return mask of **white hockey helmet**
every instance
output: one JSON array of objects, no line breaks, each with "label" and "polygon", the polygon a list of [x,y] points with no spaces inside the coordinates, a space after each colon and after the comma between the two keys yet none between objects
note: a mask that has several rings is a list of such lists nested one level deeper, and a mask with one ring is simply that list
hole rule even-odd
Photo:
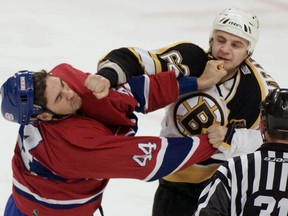
[{"label": "white hockey helmet", "polygon": [[259,22],[256,16],[248,12],[239,9],[233,8],[230,8],[226,9],[217,16],[214,21],[210,35],[209,42],[213,39],[215,31],[217,30],[221,30],[237,36],[247,40],[249,43],[248,49],[247,47],[248,54],[252,54],[254,50],[259,37]]}]

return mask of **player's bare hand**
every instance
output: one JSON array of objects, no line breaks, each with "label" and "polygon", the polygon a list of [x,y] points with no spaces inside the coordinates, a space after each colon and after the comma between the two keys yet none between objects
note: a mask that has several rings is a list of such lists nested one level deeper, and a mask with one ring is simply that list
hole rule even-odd
[{"label": "player's bare hand", "polygon": [[111,87],[110,81],[106,78],[100,75],[96,75],[92,74],[86,78],[84,85],[90,90],[91,90],[96,97],[96,98],[101,99],[107,96],[108,96],[110,87]]},{"label": "player's bare hand", "polygon": [[197,77],[198,89],[205,89],[210,87],[220,82],[223,77],[227,75],[227,71],[224,68],[224,61],[220,60],[211,60],[207,62],[203,73],[202,74],[198,79]]},{"label": "player's bare hand", "polygon": [[218,148],[224,140],[226,134],[228,129],[227,127],[216,124],[209,127],[206,132],[207,133],[210,144],[215,148]]}]

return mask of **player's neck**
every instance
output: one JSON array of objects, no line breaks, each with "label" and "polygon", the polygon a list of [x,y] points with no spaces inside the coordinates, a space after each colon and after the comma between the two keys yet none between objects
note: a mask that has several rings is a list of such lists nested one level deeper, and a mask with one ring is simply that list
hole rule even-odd
[{"label": "player's neck", "polygon": [[235,75],[237,72],[239,68],[238,67],[236,68],[232,69],[234,70],[229,70],[227,71],[227,75],[223,77],[220,83],[222,83],[230,79],[235,76]]},{"label": "player's neck", "polygon": [[288,140],[276,139],[272,139],[268,141],[267,139],[268,142],[276,143],[287,144],[288,146]]}]

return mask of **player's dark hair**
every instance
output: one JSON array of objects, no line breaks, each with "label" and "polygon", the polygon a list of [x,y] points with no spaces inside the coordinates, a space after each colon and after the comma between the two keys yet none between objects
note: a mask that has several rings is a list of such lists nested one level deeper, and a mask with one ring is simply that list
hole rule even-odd
[{"label": "player's dark hair", "polygon": [[34,88],[34,104],[40,106],[44,109],[48,108],[47,107],[47,98],[45,97],[46,85],[46,81],[48,76],[51,76],[44,70],[39,71],[41,72],[37,72],[33,74]]},{"label": "player's dark hair", "polygon": [[[46,70],[42,70],[40,71],[33,74],[34,90],[34,105],[39,106],[42,108],[43,112],[47,112],[53,115],[53,118],[58,119],[66,118],[66,117],[70,115],[64,115],[55,113],[46,107],[48,102],[46,97],[45,94],[47,86],[46,83],[47,78],[52,75],[48,73],[47,72]],[[31,117],[36,117],[35,115]]]}]

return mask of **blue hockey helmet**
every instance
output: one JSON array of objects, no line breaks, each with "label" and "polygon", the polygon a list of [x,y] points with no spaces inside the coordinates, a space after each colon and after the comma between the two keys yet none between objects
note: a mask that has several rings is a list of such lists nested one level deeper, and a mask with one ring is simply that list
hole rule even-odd
[{"label": "blue hockey helmet", "polygon": [[11,77],[2,85],[1,90],[1,108],[2,116],[9,121],[18,123],[22,125],[28,125],[31,121],[31,117],[43,112],[43,110],[40,106],[34,105],[34,91],[33,72],[24,70],[26,71],[18,71],[15,75]]},{"label": "blue hockey helmet", "polygon": [[261,104],[262,115],[265,119],[265,129],[273,138],[280,139],[288,139],[288,89],[281,88],[277,88],[272,91],[265,99]]}]

